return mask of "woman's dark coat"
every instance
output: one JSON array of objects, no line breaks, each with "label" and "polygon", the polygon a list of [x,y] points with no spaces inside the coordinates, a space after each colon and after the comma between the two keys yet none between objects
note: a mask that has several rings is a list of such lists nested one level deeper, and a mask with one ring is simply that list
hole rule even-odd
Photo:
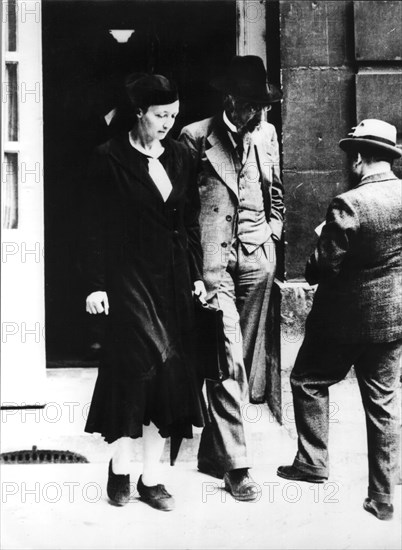
[{"label": "woman's dark coat", "polygon": [[202,253],[198,224],[199,198],[192,170],[192,158],[184,145],[172,140],[164,140],[165,151],[159,159],[164,166],[172,183],[173,189],[166,203],[149,175],[147,158],[131,146],[127,134],[113,139],[97,148],[90,166],[84,230],[84,259],[87,295],[98,290],[107,291],[110,309],[107,321],[107,339],[104,359],[100,368],[86,428],[90,432],[101,432],[109,443],[121,436],[139,437],[142,433],[142,424],[152,420],[159,427],[162,435],[169,436],[178,424],[187,426],[178,432],[185,436],[191,432],[191,424],[203,425],[193,369],[193,303],[191,291],[193,282],[202,278]]}]

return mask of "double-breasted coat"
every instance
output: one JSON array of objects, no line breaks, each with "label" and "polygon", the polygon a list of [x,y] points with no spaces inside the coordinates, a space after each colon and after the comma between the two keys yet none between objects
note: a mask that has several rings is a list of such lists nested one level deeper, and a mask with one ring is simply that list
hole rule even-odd
[{"label": "double-breasted coat", "polygon": [[[110,309],[107,321],[105,355],[101,363],[85,431],[102,433],[108,442],[123,436],[137,437],[142,435],[142,425],[151,421],[155,423],[164,437],[176,432],[185,437],[191,435],[191,425],[203,425],[192,360],[193,316],[192,283],[202,278],[202,251],[199,232],[199,195],[193,176],[191,155],[183,145],[170,139],[164,141],[165,152],[159,158],[172,183],[172,192],[165,203],[148,172],[148,158],[132,147],[126,134],[112,139],[97,149],[90,164],[84,228],[84,269],[87,295],[98,290],[107,291]],[[171,431],[180,426],[179,432]]]}]

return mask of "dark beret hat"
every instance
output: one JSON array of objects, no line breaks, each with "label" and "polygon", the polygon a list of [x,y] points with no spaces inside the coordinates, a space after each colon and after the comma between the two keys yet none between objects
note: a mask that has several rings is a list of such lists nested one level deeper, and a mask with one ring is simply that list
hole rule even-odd
[{"label": "dark beret hat", "polygon": [[177,88],[174,82],[171,81],[162,75],[157,75],[141,73],[135,73],[128,76],[125,82],[127,93],[131,101],[135,104],[147,103],[149,105],[163,105],[172,103],[179,99]]}]

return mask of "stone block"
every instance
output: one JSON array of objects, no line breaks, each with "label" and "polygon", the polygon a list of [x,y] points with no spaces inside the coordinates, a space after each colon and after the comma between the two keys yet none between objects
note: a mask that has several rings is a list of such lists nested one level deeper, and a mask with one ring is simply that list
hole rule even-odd
[{"label": "stone block", "polygon": [[[398,142],[401,147],[402,141],[402,67],[398,70],[397,68],[380,70],[368,69],[361,71],[356,75],[356,113],[358,121],[367,118],[378,118],[386,121],[396,126],[398,134]],[[398,177],[402,177],[402,158],[394,162],[393,169]]]},{"label": "stone block", "polygon": [[340,170],[318,172],[306,171],[297,172],[285,170],[283,176],[285,191],[286,218],[285,223],[285,271],[287,280],[304,279],[305,264],[316,244],[317,238],[314,228],[324,221],[329,203],[335,196],[346,190],[347,186],[346,174]]},{"label": "stone block", "polygon": [[402,67],[399,71],[395,70],[370,70],[360,71],[356,76],[356,110],[357,120],[359,121],[365,118],[378,118],[386,121],[396,126],[399,134],[402,136]]},{"label": "stone block", "polygon": [[281,48],[281,67],[320,66],[341,66],[352,59],[353,52],[350,46],[353,42],[352,5],[351,1],[280,1]]},{"label": "stone block", "polygon": [[396,1],[372,1],[368,2],[366,1],[354,1],[354,8],[355,46],[355,56],[357,61],[391,61],[402,60],[402,4],[400,0]]},{"label": "stone block", "polygon": [[284,92],[284,98],[282,107],[283,129],[283,159],[284,167],[288,170],[339,170],[345,162],[344,155],[338,145],[339,140],[347,134],[355,123],[354,105],[355,101],[354,84],[354,75],[351,69],[320,68],[310,69],[303,68],[299,69],[282,69],[282,84]]}]

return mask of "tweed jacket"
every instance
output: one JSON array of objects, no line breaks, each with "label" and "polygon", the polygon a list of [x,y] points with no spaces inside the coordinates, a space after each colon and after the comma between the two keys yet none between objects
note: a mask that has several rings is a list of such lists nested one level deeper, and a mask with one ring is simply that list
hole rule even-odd
[{"label": "tweed jacket", "polygon": [[310,329],[340,341],[359,342],[386,342],[402,338],[402,182],[391,172],[369,176],[363,179],[357,187],[336,197],[329,206],[325,223],[315,251],[306,266],[306,279],[311,284],[319,283],[307,323]]},{"label": "tweed jacket", "polygon": [[[201,202],[200,225],[204,259],[203,271],[206,287],[210,295],[217,288],[228,263],[231,244],[236,235],[239,201],[238,181],[239,173],[234,160],[234,149],[221,114],[189,125],[183,128],[179,140],[188,146],[197,164],[197,179]],[[262,122],[251,134],[252,143],[255,148],[254,162],[245,165],[245,177],[250,169],[249,178],[255,178],[258,173],[263,196],[265,215],[274,239],[279,241],[282,231],[284,210],[283,199],[283,189],[280,176],[279,151],[277,136],[274,126],[266,122]]]}]

